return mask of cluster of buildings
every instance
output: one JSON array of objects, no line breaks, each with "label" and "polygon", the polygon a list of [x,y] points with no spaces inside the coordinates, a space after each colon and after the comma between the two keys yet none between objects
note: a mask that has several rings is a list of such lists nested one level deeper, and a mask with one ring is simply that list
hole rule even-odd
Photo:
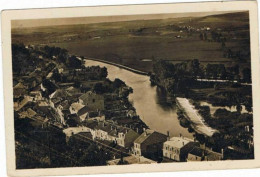
[{"label": "cluster of buildings", "polygon": [[[43,126],[53,125],[60,128],[66,135],[68,141],[71,136],[82,135],[81,133],[87,133],[91,135],[92,141],[100,141],[110,145],[110,146],[130,155],[121,159],[114,159],[108,162],[109,165],[122,163],[122,160],[128,163],[152,163],[163,162],[164,160],[180,162],[186,161],[218,160],[223,159],[223,154],[215,152],[205,148],[200,147],[199,143],[181,136],[179,137],[172,137],[153,130],[147,128],[137,117],[135,110],[129,102],[127,106],[126,96],[131,88],[122,85],[117,92],[98,94],[90,89],[99,82],[105,84],[106,81],[99,78],[104,77],[106,71],[96,67],[84,69],[72,70],[67,74],[74,78],[78,78],[81,84],[77,87],[69,82],[52,82],[56,89],[49,94],[45,94],[49,89],[40,81],[35,81],[34,85],[27,84],[23,82],[14,83],[13,91],[14,95],[14,111],[18,118],[29,118],[41,121]],[[53,76],[53,71],[59,66],[51,65],[43,75],[47,76],[47,80],[51,80]],[[92,73],[93,77],[97,77],[94,81],[90,78],[85,78],[88,72]],[[59,67],[58,71],[61,75],[67,73]],[[93,73],[101,73],[98,77]]]},{"label": "cluster of buildings", "polygon": [[[96,140],[110,142],[120,147],[125,149],[129,156],[125,157],[121,160],[125,161],[129,164],[130,163],[146,163],[169,162],[174,162],[197,161],[208,161],[223,160],[223,152],[221,153],[215,152],[208,148],[204,146],[200,145],[200,143],[182,136],[176,137],[170,137],[168,131],[168,135],[163,134],[150,129],[144,129],[141,134],[134,130],[130,128],[117,125],[110,121],[102,120],[103,121],[96,120],[92,120],[86,122],[83,127],[79,127],[64,129],[63,131],[69,139],[73,135],[79,134],[83,132],[89,132],[94,142]],[[120,163],[120,159],[114,159],[108,162],[109,165],[112,165]]]}]

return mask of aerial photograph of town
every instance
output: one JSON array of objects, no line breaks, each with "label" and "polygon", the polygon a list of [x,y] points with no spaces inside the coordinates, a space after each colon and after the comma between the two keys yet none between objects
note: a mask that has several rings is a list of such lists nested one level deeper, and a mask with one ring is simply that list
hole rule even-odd
[{"label": "aerial photograph of town", "polygon": [[225,11],[217,12],[112,16],[82,17],[51,19],[34,19],[12,20],[11,43],[12,47],[13,101],[16,169],[24,169],[118,165],[170,163],[202,161],[221,161],[254,159],[254,145],[250,37],[249,11]]}]

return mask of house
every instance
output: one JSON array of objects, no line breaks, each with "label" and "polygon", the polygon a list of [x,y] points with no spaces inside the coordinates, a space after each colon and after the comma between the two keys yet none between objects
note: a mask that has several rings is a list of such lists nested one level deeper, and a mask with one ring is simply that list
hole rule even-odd
[{"label": "house", "polygon": [[14,86],[13,89],[13,94],[14,98],[20,98],[18,97],[22,96],[27,93],[27,87],[20,82]]},{"label": "house", "polygon": [[203,161],[205,156],[205,151],[199,147],[195,146],[188,154],[187,161]]},{"label": "house", "polygon": [[184,137],[182,136],[178,137],[173,137],[169,139],[165,142],[164,141],[163,148],[163,156],[169,159],[171,159],[175,161],[186,161],[188,154],[198,143],[196,143],[192,140]]},{"label": "house", "polygon": [[91,109],[96,110],[104,110],[104,97],[101,95],[95,93],[91,91],[88,91],[88,92],[84,94],[79,97],[79,103],[80,103],[86,106]]},{"label": "house", "polygon": [[68,100],[64,100],[59,103],[60,104],[55,105],[55,108],[57,109],[55,109],[58,114],[60,118],[61,123],[64,124],[65,124],[65,114],[67,115],[71,112],[69,111],[70,105]]},{"label": "house", "polygon": [[[120,159],[115,159],[107,161],[107,165],[112,165],[127,164],[153,164],[157,163],[157,162],[150,159],[146,158],[142,156],[136,156],[132,155],[130,156],[122,157],[121,159],[119,158]],[[121,162],[122,161],[124,162]]]},{"label": "house", "polygon": [[80,89],[76,88],[72,86],[68,87],[66,90],[69,94],[74,95],[81,95],[81,93]]},{"label": "house", "polygon": [[30,96],[34,97],[34,101],[38,101],[43,100],[43,98],[41,92],[42,91],[31,91],[30,94]]},{"label": "house", "polygon": [[147,129],[146,131],[144,128],[144,131],[134,142],[133,154],[139,156],[143,156],[148,158],[158,160],[160,157],[161,159],[162,153],[163,144],[166,140],[167,142],[167,136],[153,130]]},{"label": "house", "polygon": [[123,147],[128,148],[132,147],[133,145],[134,140],[139,137],[139,134],[131,129],[129,128],[118,126],[117,127],[118,134],[117,143],[118,145]]},{"label": "house", "polygon": [[127,117],[134,118],[132,117],[136,116],[136,112],[133,110],[129,110],[127,113]]},{"label": "house", "polygon": [[34,117],[37,113],[33,110],[30,108],[27,109],[27,110],[20,113],[19,112],[20,118],[30,118]]},{"label": "house", "polygon": [[65,99],[68,98],[72,96],[70,93],[63,89],[58,89],[49,96],[51,100],[52,99],[63,98]]},{"label": "house", "polygon": [[95,110],[92,109],[78,102],[74,102],[76,103],[72,103],[69,109],[69,110],[71,114],[75,114],[79,117],[81,121],[84,121],[89,118],[95,118],[100,120],[104,118],[101,118],[100,113]]},{"label": "house", "polygon": [[79,110],[77,113],[77,114],[79,117],[81,121],[82,121],[86,120],[89,116],[89,113],[92,111],[94,111],[85,106],[84,106],[80,109]]},{"label": "house", "polygon": [[74,102],[76,103],[72,103],[69,109],[71,114],[77,114],[80,109],[84,107],[84,105],[78,102]]},{"label": "house", "polygon": [[222,153],[215,152],[209,149],[203,148],[196,146],[194,146],[188,154],[187,159],[187,161],[218,161],[223,159],[223,150]]},{"label": "house", "polygon": [[15,108],[14,106],[15,111],[19,111],[27,105],[33,102],[33,97],[27,96],[25,96],[23,100],[19,102],[18,103],[16,106]]},{"label": "house", "polygon": [[80,127],[70,127],[63,130],[63,132],[66,136],[66,142],[68,142],[69,138],[74,135],[77,134],[84,132],[90,132],[90,129],[86,127],[82,127],[82,126]]},{"label": "house", "polygon": [[77,127],[78,126],[80,122],[79,117],[75,114],[70,114],[65,122],[66,125],[70,127]]},{"label": "house", "polygon": [[[106,121],[101,121],[103,122],[98,122],[97,124],[94,128],[92,132],[94,133],[93,136],[95,138],[102,140],[110,141],[122,147],[124,147],[130,149],[133,145],[134,140],[139,137],[139,134],[129,128],[120,126]],[[87,127],[90,125],[86,125]]]}]

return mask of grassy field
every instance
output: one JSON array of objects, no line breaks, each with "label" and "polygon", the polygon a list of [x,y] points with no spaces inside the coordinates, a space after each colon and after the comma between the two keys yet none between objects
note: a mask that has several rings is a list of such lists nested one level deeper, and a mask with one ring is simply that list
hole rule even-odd
[{"label": "grassy field", "polygon": [[[21,42],[27,44],[39,44],[57,46],[68,49],[70,53],[79,55],[107,60],[122,64],[138,69],[146,71],[152,71],[152,61],[143,61],[143,59],[148,59],[152,60],[160,59],[169,60],[174,62],[193,59],[199,59],[202,63],[215,62],[225,63],[226,65],[241,64],[233,59],[223,57],[223,52],[220,42],[210,42],[206,40],[201,40],[199,36],[201,32],[195,30],[204,27],[221,32],[227,39],[225,45],[234,51],[243,50],[247,52],[250,50],[249,41],[249,19],[247,12],[235,13],[209,16],[205,17],[183,18],[178,18],[159,20],[144,20],[121,22],[100,23],[96,24],[58,26],[18,29],[12,29],[12,42]],[[195,29],[191,32],[184,28],[189,26]],[[247,62],[242,64],[250,67],[250,57]],[[208,35],[210,40],[210,31],[205,31]]]}]

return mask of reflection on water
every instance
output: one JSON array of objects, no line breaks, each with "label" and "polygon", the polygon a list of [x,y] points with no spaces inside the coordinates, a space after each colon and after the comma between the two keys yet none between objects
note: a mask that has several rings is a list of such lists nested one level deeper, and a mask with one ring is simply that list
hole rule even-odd
[{"label": "reflection on water", "polygon": [[156,88],[156,102],[163,110],[168,111],[172,109],[176,109],[175,104],[169,104],[167,101],[167,96],[165,90],[158,88],[160,87],[155,86]]},{"label": "reflection on water", "polygon": [[98,65],[102,67],[106,67],[108,71],[108,78],[111,80],[118,78],[122,80],[129,86],[133,88],[133,93],[129,95],[129,99],[133,104],[136,109],[137,113],[140,117],[147,125],[151,129],[165,134],[170,130],[170,136],[179,136],[179,134],[188,137],[192,137],[192,133],[189,133],[187,129],[180,126],[179,121],[177,118],[176,107],[167,105],[165,101],[166,100],[165,95],[162,91],[155,86],[151,86],[148,76],[141,75],[119,68],[115,66],[95,61],[90,60],[86,60],[85,66],[94,66]]},{"label": "reflection on water", "polygon": [[[215,115],[213,114],[215,113],[217,109],[225,109],[232,112],[236,112],[237,111],[236,106],[230,106],[232,107],[224,106],[214,106],[211,104],[204,101],[201,101],[200,104],[202,106],[208,106],[210,107],[210,111],[211,115]],[[242,108],[241,113],[248,113],[248,112],[245,107],[245,105],[241,105]]]}]

